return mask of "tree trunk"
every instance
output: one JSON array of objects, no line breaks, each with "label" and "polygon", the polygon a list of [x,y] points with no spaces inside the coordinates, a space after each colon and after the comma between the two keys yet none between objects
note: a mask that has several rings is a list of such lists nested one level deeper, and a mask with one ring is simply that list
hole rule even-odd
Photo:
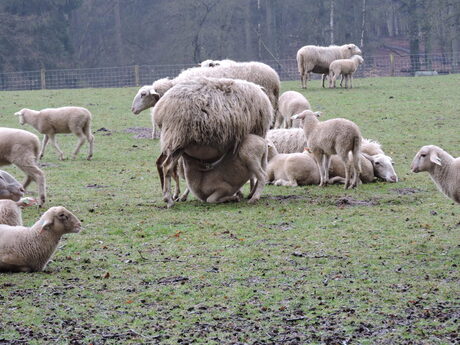
[{"label": "tree trunk", "polygon": [[123,46],[122,33],[122,29],[120,11],[120,0],[114,0],[114,14],[115,36],[115,42],[117,61],[118,59],[118,65],[125,65],[125,59]]},{"label": "tree trunk", "polygon": [[419,32],[417,10],[417,0],[409,0],[408,9],[408,14],[409,18],[408,22],[409,36],[410,54],[411,66],[411,72],[413,73],[420,69],[420,60],[419,55],[420,51],[419,44],[419,35],[418,37]]},{"label": "tree trunk", "polygon": [[330,7],[330,43],[331,45],[334,44],[334,10],[335,0],[331,0]]},{"label": "tree trunk", "polygon": [[360,48],[363,49],[364,47],[364,38],[366,19],[366,0],[363,0],[362,5],[362,18],[361,33]]}]

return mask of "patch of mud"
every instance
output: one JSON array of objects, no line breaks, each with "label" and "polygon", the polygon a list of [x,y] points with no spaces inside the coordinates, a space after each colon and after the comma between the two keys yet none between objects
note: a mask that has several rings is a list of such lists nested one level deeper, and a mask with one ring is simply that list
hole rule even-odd
[{"label": "patch of mud", "polygon": [[261,200],[265,199],[282,201],[297,200],[307,200],[311,198],[305,195],[265,195],[267,196],[263,196],[260,198]]},{"label": "patch of mud", "polygon": [[86,188],[108,188],[109,186],[94,184],[90,184],[86,185]]},{"label": "patch of mud", "polygon": [[342,197],[338,199],[337,199],[335,203],[337,207],[356,206],[374,206],[378,205],[378,202],[374,200],[357,200],[351,197]]},{"label": "patch of mud", "polygon": [[178,283],[183,284],[189,280],[189,278],[180,276],[172,276],[174,277],[169,277],[161,278],[158,280],[158,284],[173,284]]},{"label": "patch of mud", "polygon": [[111,131],[108,129],[104,127],[97,129],[95,133],[99,132],[103,135],[105,136],[109,136],[112,135],[112,131]]},{"label": "patch of mud", "polygon": [[132,133],[136,135],[132,136],[136,139],[151,139],[152,137],[152,130],[151,128],[139,127],[131,127],[124,130],[125,133]]},{"label": "patch of mud", "polygon": [[397,189],[392,189],[390,190],[400,195],[409,195],[421,192],[421,190],[416,188],[395,188]]},{"label": "patch of mud", "polygon": [[59,165],[58,164],[50,163],[43,162],[39,162],[39,166],[43,168],[52,167],[59,167]]}]

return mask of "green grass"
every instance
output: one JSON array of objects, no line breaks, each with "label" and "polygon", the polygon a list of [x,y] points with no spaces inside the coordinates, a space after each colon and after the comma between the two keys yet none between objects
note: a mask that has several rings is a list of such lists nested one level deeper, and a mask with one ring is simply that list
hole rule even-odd
[{"label": "green grass", "polygon": [[[94,161],[86,162],[86,144],[77,160],[60,161],[50,145],[45,154],[48,200],[45,208],[62,204],[82,219],[85,229],[79,234],[65,236],[45,273],[23,274],[0,274],[0,343],[57,344],[118,344],[122,343],[197,344],[451,344],[459,343],[460,293],[460,208],[438,191],[426,173],[410,173],[410,162],[420,147],[427,144],[439,145],[455,156],[459,156],[460,128],[458,87],[460,75],[423,78],[378,78],[356,79],[354,90],[321,89],[317,80],[304,93],[315,110],[323,110],[323,118],[347,117],[359,125],[364,136],[381,142],[386,153],[393,157],[400,182],[396,184],[378,183],[363,185],[352,191],[345,191],[342,186],[292,188],[267,186],[259,203],[253,207],[245,203],[216,205],[204,204],[193,197],[169,210],[164,207],[154,162],[159,153],[158,141],[135,138],[124,130],[129,127],[150,127],[150,115],[145,111],[137,117],[130,113],[130,104],[137,90],[133,88],[0,92],[0,118],[2,126],[20,127],[13,113],[24,107],[35,108],[74,105],[86,106],[94,115],[93,132],[103,127],[111,132],[96,131]],[[339,207],[336,200],[344,196],[372,202],[369,206]],[[57,140],[68,157],[77,140],[73,135],[60,135]],[[43,210],[30,208],[23,211],[24,224],[33,224]],[[299,81],[283,83],[283,90],[300,90]],[[23,174],[13,166],[3,168],[22,180]],[[104,188],[88,188],[93,183]]]}]

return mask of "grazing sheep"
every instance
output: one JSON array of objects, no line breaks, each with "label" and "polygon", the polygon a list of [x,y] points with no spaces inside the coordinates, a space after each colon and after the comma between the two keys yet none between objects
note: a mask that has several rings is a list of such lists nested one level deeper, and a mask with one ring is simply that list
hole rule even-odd
[{"label": "grazing sheep", "polygon": [[14,201],[18,201],[23,196],[25,191],[22,185],[11,175],[5,171],[0,170],[0,199],[9,199]]},{"label": "grazing sheep", "polygon": [[39,198],[38,202],[40,206],[45,202],[46,196],[46,192],[45,177],[43,172],[39,167],[37,162],[39,157],[40,143],[37,136],[27,131],[16,129],[0,127],[0,166],[4,165],[13,164],[15,165],[27,175],[26,179],[22,185],[25,190],[32,180],[38,184]]},{"label": "grazing sheep", "polygon": [[38,111],[25,108],[14,114],[19,117],[20,125],[29,124],[44,135],[41,151],[39,157],[42,158],[44,154],[45,148],[49,139],[58,153],[59,160],[64,160],[63,153],[58,146],[55,138],[55,134],[62,133],[74,133],[79,139],[73,155],[74,160],[86,138],[89,144],[88,161],[93,157],[93,146],[94,138],[91,132],[91,121],[92,115],[87,109],[80,107],[62,107],[60,108],[49,108]]},{"label": "grazing sheep", "polygon": [[237,63],[236,61],[228,59],[220,60],[211,60],[209,59],[202,62],[201,61],[200,67],[208,67],[227,66],[236,65]]},{"label": "grazing sheep", "polygon": [[35,200],[30,198],[23,198],[18,201],[8,200],[0,200],[0,224],[3,224],[13,226],[22,226],[22,217],[21,208],[37,204]]},{"label": "grazing sheep", "polygon": [[0,225],[0,271],[19,272],[33,272],[42,271],[46,266],[50,258],[56,249],[60,239],[65,233],[78,233],[81,228],[81,223],[72,213],[62,206],[57,206],[47,210],[35,224],[31,227]]},{"label": "grazing sheep", "polygon": [[[313,153],[319,169],[321,178],[320,186],[324,186],[328,184],[329,180],[329,168],[332,154],[338,154],[346,166],[345,173],[345,189],[356,187],[358,183],[360,170],[359,158],[361,147],[361,134],[358,126],[351,121],[342,118],[338,118],[320,122],[317,117],[320,113],[315,113],[309,110],[306,110],[301,113],[293,116],[294,119],[301,119],[305,122],[303,127],[309,150]],[[353,152],[350,162],[349,152]]]},{"label": "grazing sheep", "polygon": [[431,178],[441,192],[456,202],[460,204],[460,157],[454,158],[448,153],[439,147],[434,145],[428,145],[421,148],[415,156],[411,165],[412,172],[416,173],[426,171],[429,173]]},{"label": "grazing sheep", "polygon": [[343,77],[345,80],[345,88],[348,88],[348,81],[350,81],[350,88],[352,88],[353,75],[356,71],[359,65],[363,63],[363,58],[359,55],[355,55],[348,59],[339,59],[334,61],[330,64],[329,71],[329,88],[336,87],[336,80],[339,75],[342,75],[342,80],[340,86],[342,86]]},{"label": "grazing sheep", "polygon": [[[346,44],[341,46],[332,45],[328,47],[309,45],[303,47],[298,50],[296,58],[297,58],[298,70],[300,74],[302,88],[307,88],[307,82],[310,72],[322,74],[329,74],[329,67],[332,61],[339,59],[344,59],[349,58],[354,55],[360,55],[361,51],[355,44]],[[324,77],[323,79],[323,88],[324,86]]]},{"label": "grazing sheep", "polygon": [[199,78],[176,84],[162,97],[154,107],[153,117],[155,122],[161,129],[161,151],[165,158],[159,160],[164,176],[163,192],[165,200],[170,208],[174,204],[170,192],[170,180],[173,173],[177,170],[175,166],[179,158],[184,154],[188,157],[193,157],[204,162],[215,162],[204,164],[211,167],[216,165],[228,155],[236,154],[240,145],[248,134],[254,134],[264,138],[272,121],[273,115],[273,109],[267,96],[258,85],[243,80],[207,78]]},{"label": "grazing sheep", "polygon": [[301,127],[302,124],[300,120],[292,120],[292,116],[301,112],[304,110],[311,110],[310,104],[306,98],[300,93],[295,91],[285,91],[279,98],[278,104],[279,108],[278,116],[275,123],[275,128],[281,128],[284,124],[284,128],[289,128],[293,127],[297,128]]},{"label": "grazing sheep", "polygon": [[307,140],[305,136],[304,130],[301,128],[292,128],[288,129],[273,129],[267,132],[267,139],[273,142],[274,145],[279,153],[288,153],[303,152],[305,147],[307,147]]}]

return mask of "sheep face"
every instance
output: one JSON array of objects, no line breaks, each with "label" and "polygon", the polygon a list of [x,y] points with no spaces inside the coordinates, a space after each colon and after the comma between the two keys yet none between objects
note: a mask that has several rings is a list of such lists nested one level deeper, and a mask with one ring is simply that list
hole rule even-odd
[{"label": "sheep face", "polygon": [[19,122],[22,126],[23,125],[25,124],[24,115],[23,116],[24,109],[20,110],[20,111],[15,113],[15,114],[13,115],[18,116]]},{"label": "sheep face", "polygon": [[348,44],[347,46],[350,56],[357,55],[361,55],[362,53],[362,52],[359,47],[358,47],[354,44]]},{"label": "sheep face", "polygon": [[81,228],[81,222],[69,211],[65,207],[57,206],[49,209],[45,212],[41,218],[41,231],[49,231],[54,233],[60,235],[68,233],[76,233],[80,232]]},{"label": "sheep face", "polygon": [[437,152],[436,147],[432,145],[427,146],[423,146],[415,156],[411,165],[411,170],[415,173],[432,170],[433,166],[436,165],[442,166],[441,160]]},{"label": "sheep face", "polygon": [[158,100],[159,100],[160,96],[150,84],[145,86],[141,87],[136,95],[133,100],[131,111],[136,115],[142,111],[149,108],[154,106]]},{"label": "sheep face", "polygon": [[293,120],[305,120],[308,116],[312,116],[319,117],[321,116],[321,112],[317,111],[318,112],[314,112],[310,110],[305,110],[301,112],[301,113],[293,115],[291,118]]},{"label": "sheep face", "polygon": [[24,189],[20,183],[11,175],[4,171],[0,170],[0,199],[9,199],[15,201],[19,201],[24,194]]},{"label": "sheep face", "polygon": [[398,182],[398,178],[394,169],[392,158],[388,156],[383,154],[379,154],[371,156],[367,155],[363,153],[364,156],[372,163],[374,170],[374,175],[379,178],[387,182]]}]

